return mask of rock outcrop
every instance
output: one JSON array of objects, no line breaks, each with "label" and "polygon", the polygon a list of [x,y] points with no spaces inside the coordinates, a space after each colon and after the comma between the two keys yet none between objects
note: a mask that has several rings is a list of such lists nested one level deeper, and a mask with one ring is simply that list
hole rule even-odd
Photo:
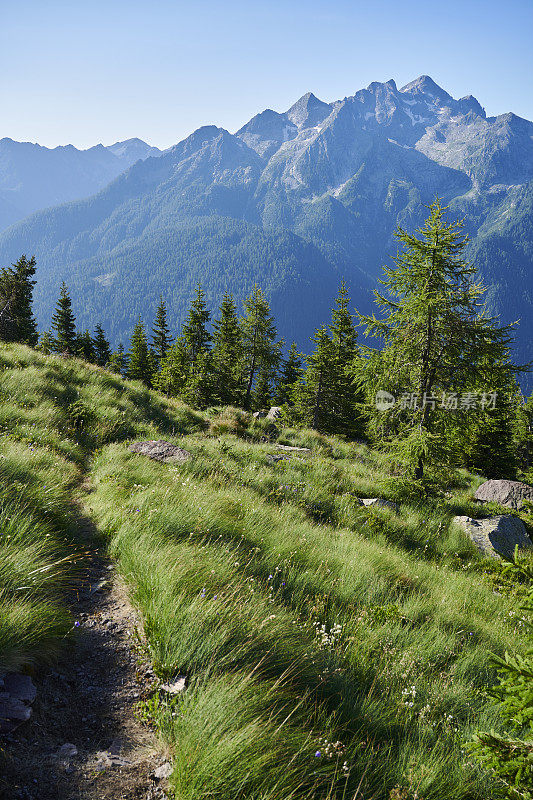
[{"label": "rock outcrop", "polygon": [[496,558],[500,558],[500,553],[510,558],[513,554],[517,544],[520,550],[533,547],[533,544],[522,521],[518,517],[511,515],[503,515],[484,519],[474,519],[467,516],[458,516],[453,519],[468,535],[478,550],[485,556]]},{"label": "rock outcrop", "polygon": [[154,460],[162,462],[185,462],[191,458],[191,454],[187,451],[163,440],[154,440],[152,441],[142,441],[134,443],[130,446],[130,451],[144,455]]},{"label": "rock outcrop", "polygon": [[533,502],[533,487],[527,484],[521,482],[501,479],[494,479],[485,482],[479,486],[474,495],[475,499],[482,502],[493,502],[518,510],[522,508],[525,501]]}]

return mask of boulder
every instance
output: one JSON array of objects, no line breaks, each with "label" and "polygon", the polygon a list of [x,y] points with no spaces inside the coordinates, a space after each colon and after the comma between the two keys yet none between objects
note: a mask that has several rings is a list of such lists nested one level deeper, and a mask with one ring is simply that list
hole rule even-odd
[{"label": "boulder", "polygon": [[31,718],[32,712],[30,705],[36,698],[36,689],[30,677],[17,673],[9,672],[0,674],[0,734],[10,733]]},{"label": "boulder", "polygon": [[143,441],[133,443],[130,447],[130,451],[136,453],[144,455],[154,460],[162,462],[184,462],[191,458],[191,454],[187,451],[170,443],[163,440]]},{"label": "boulder", "polygon": [[388,500],[380,498],[363,498],[362,503],[364,506],[376,508],[388,508],[397,513],[399,512],[399,508],[398,504]]},{"label": "boulder", "polygon": [[257,411],[252,414],[254,415],[252,415],[254,419],[262,419],[267,417],[268,413],[266,410],[260,410],[262,411]]},{"label": "boulder", "polygon": [[281,417],[282,411],[282,407],[271,407],[266,416],[267,420],[273,420],[277,419]]},{"label": "boulder", "polygon": [[522,521],[518,517],[511,515],[502,515],[484,519],[474,519],[467,516],[460,516],[454,517],[454,522],[463,528],[479,551],[486,556],[499,559],[501,553],[508,557],[512,557],[516,544],[521,550],[533,547],[533,544]]},{"label": "boulder", "polygon": [[528,501],[533,502],[533,487],[527,484],[521,482],[501,479],[494,479],[485,482],[479,486],[474,495],[475,499],[482,502],[494,502],[504,506],[518,510],[522,508],[524,501]]}]

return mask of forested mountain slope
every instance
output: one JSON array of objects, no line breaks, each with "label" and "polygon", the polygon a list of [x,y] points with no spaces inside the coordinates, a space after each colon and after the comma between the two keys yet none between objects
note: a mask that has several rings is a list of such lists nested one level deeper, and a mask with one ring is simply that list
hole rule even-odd
[{"label": "forested mountain slope", "polygon": [[105,147],[100,144],[85,150],[80,150],[71,145],[49,148],[28,142],[17,142],[5,137],[0,142],[0,231],[38,210],[92,195],[137,161],[161,153],[158,149],[150,146],[138,139],[131,139]]},{"label": "forested mountain slope", "polygon": [[503,321],[521,320],[518,336],[518,359],[527,360],[532,336],[533,271],[531,266],[533,174],[533,124],[510,113],[489,119],[475,97],[456,100],[424,75],[399,90],[393,81],[375,83],[345,99],[326,104],[309,93],[283,114],[268,110],[258,115],[234,135],[214,126],[203,127],[159,157],[137,163],[94,197],[33,215],[0,236],[0,259],[6,263],[23,253],[36,253],[39,265],[36,305],[40,326],[47,326],[61,280],[67,281],[76,300],[80,325],[91,325],[98,317],[115,341],[128,335],[139,314],[150,322],[160,293],[167,299],[173,326],[182,320],[194,283],[201,280],[214,306],[225,287],[242,295],[257,281],[268,291],[282,334],[307,348],[310,332],[324,320],[323,307],[330,304],[341,277],[346,278],[355,306],[368,312],[373,288],[388,257],[397,251],[393,233],[398,224],[411,229],[425,217],[425,206],[438,194],[456,216],[464,216],[472,240],[470,250],[490,288],[491,311],[502,315]]}]

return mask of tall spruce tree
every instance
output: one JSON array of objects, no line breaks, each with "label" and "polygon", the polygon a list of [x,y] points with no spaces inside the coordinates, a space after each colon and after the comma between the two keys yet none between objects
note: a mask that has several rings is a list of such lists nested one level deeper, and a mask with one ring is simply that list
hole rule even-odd
[{"label": "tall spruce tree", "polygon": [[172,339],[167,321],[167,313],[166,304],[161,296],[156,315],[152,329],[152,351],[154,354],[158,369],[161,363],[166,356],[172,343]]},{"label": "tall spruce tree", "polygon": [[110,344],[100,323],[95,326],[95,334],[93,338],[93,343],[95,359],[97,365],[104,367],[108,364],[111,358],[111,351]]},{"label": "tall spruce tree", "polygon": [[277,380],[276,387],[275,400],[277,404],[282,405],[287,404],[292,405],[292,397],[296,386],[302,375],[302,359],[295,342],[292,342],[287,358],[283,362]]},{"label": "tall spruce tree", "polygon": [[210,316],[202,287],[198,285],[179,337],[170,348],[162,362],[158,383],[159,388],[169,394],[182,396],[194,405],[204,406],[209,402],[212,383],[212,365],[209,347],[211,337],[207,329]]},{"label": "tall spruce tree", "polygon": [[426,463],[446,459],[449,442],[439,418],[447,409],[441,409],[437,396],[445,393],[462,392],[482,376],[479,371],[487,363],[505,362],[507,369],[511,368],[508,361],[509,327],[498,328],[497,321],[483,314],[482,302],[483,286],[474,281],[476,268],[462,258],[468,241],[460,221],[448,223],[444,216],[445,210],[438,199],[429,207],[429,215],[423,227],[413,235],[400,228],[395,235],[404,248],[394,260],[395,268],[385,268],[385,279],[381,281],[388,291],[388,295],[375,291],[377,302],[384,315],[382,319],[371,316],[360,316],[368,333],[384,339],[384,346],[377,361],[380,371],[369,369],[364,377],[370,398],[378,389],[401,394],[400,400],[381,413],[389,420],[384,429],[393,432],[390,444],[415,478],[422,480]]},{"label": "tall spruce tree", "polygon": [[29,259],[24,255],[9,268],[4,268],[0,273],[0,338],[6,341],[15,341],[33,346],[37,345],[38,337],[36,321],[32,311],[32,304],[33,288],[35,284],[33,277],[36,271],[36,263],[35,256]]},{"label": "tall spruce tree", "polygon": [[244,303],[245,311],[240,323],[242,335],[245,391],[244,406],[248,410],[251,406],[252,393],[255,377],[263,371],[270,381],[274,379],[281,359],[282,341],[276,341],[277,335],[276,327],[270,312],[270,307],[261,289],[256,286]]},{"label": "tall spruce tree", "polygon": [[332,423],[332,400],[330,391],[335,379],[335,348],[327,329],[325,325],[317,330],[312,340],[315,344],[315,348],[307,360],[307,365],[302,377],[295,387],[292,397],[294,405],[291,415],[300,423],[319,431],[328,431]]},{"label": "tall spruce tree", "polygon": [[54,340],[54,349],[58,352],[74,355],[76,351],[76,336],[75,319],[72,309],[72,302],[66,284],[63,282],[61,286],[59,298],[57,302],[56,309],[52,317],[52,329],[55,333]]},{"label": "tall spruce tree", "polygon": [[231,294],[225,291],[220,308],[220,317],[213,322],[213,346],[212,350],[213,378],[213,401],[218,404],[225,405],[241,405],[243,401],[242,368],[243,351],[241,331],[234,301]]},{"label": "tall spruce tree", "polygon": [[350,436],[361,435],[363,426],[362,416],[358,409],[358,404],[363,402],[363,393],[354,384],[354,378],[352,373],[353,363],[359,353],[357,342],[357,333],[353,317],[349,310],[350,299],[344,282],[342,281],[336,301],[336,305],[332,312],[332,319],[329,328],[334,360],[331,376],[331,384],[327,387],[331,405],[329,415],[328,431],[332,433],[342,433]]},{"label": "tall spruce tree", "polygon": [[150,358],[145,328],[143,322],[139,319],[135,326],[130,342],[130,347],[128,355],[127,376],[131,379],[140,380],[148,387],[152,386],[153,369],[153,365]]}]

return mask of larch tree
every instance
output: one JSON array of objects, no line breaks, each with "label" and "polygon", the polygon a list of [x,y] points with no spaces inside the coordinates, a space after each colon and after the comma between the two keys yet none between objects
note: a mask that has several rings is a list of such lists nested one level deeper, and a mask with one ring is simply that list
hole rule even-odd
[{"label": "larch tree", "polygon": [[374,292],[383,317],[361,316],[367,333],[382,339],[384,346],[375,362],[380,369],[367,371],[366,380],[372,390],[382,390],[401,394],[382,414],[387,421],[383,429],[389,432],[390,444],[416,480],[422,480],[426,463],[441,460],[446,452],[448,441],[440,419],[443,413],[438,399],[443,393],[463,392],[483,377],[483,364],[503,361],[509,369],[508,347],[511,327],[499,327],[496,320],[487,316],[482,305],[484,286],[475,281],[476,267],[463,259],[468,240],[461,221],[447,222],[444,215],[445,210],[438,199],[429,207],[429,215],[424,225],[412,235],[399,227],[396,236],[404,249],[393,259],[395,267],[385,268],[385,277],[381,282],[388,293]]}]

